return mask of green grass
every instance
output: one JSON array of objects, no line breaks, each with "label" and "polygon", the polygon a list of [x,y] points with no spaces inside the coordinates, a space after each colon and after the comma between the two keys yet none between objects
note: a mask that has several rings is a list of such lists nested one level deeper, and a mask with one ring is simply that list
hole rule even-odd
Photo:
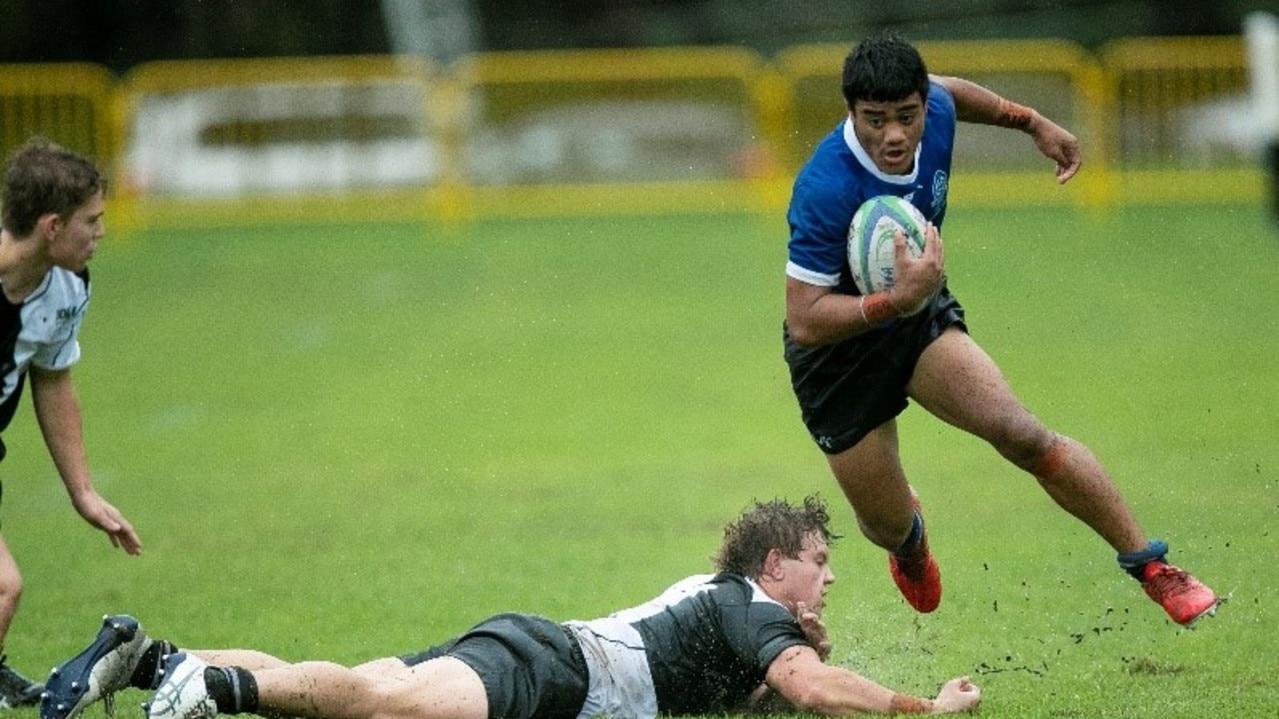
[{"label": "green grass", "polygon": [[1279,513],[1279,450],[1273,438],[1279,386],[1279,233],[1257,207],[1177,207],[1088,216],[1067,209],[954,211],[946,230],[948,271],[978,341],[995,357],[1025,402],[1055,428],[1088,443],[1109,467],[1151,534],[1169,538],[1178,561],[1233,598],[1219,616],[1194,632],[1177,629],[1115,568],[1110,550],[980,442],[912,408],[903,417],[903,459],[924,500],[947,587],[942,608],[924,617],[910,611],[890,583],[882,554],[861,540],[820,455],[802,430],[780,353],[785,228],[780,217],[726,215],[483,222],[460,229],[404,224],[154,231],[109,240],[94,262],[95,296],[82,339],[86,355],[75,371],[97,485],[136,524],[146,545],[141,559],[120,555],[70,510],[26,405],[5,438],[3,530],[25,573],[26,593],[6,650],[17,668],[37,675],[80,648],[105,612],[132,611],[155,633],[190,647],[249,646],[289,657],[352,661],[420,649],[493,612],[525,609],[560,619],[592,617],[647,598],[681,575],[707,570],[723,523],[752,499],[822,492],[835,507],[837,576],[826,620],[837,643],[834,660],[903,691],[929,695],[947,677],[969,673],[985,690],[985,717],[1253,717],[1279,706],[1273,681],[1275,519]]}]

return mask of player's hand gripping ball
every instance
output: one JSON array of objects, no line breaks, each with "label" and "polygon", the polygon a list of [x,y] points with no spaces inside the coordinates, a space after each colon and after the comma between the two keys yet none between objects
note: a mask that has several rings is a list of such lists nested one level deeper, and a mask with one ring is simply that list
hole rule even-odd
[{"label": "player's hand gripping ball", "polygon": [[894,282],[895,259],[894,232],[899,229],[906,235],[906,247],[913,257],[920,257],[924,251],[926,219],[909,201],[897,196],[884,195],[869,199],[861,205],[854,215],[848,231],[848,257],[855,284],[863,295],[891,289]]}]

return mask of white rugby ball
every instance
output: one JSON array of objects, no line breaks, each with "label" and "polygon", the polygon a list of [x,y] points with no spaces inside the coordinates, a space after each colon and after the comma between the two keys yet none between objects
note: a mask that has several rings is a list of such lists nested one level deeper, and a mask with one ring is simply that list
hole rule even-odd
[{"label": "white rugby ball", "polygon": [[915,206],[899,196],[884,195],[871,198],[862,204],[855,213],[848,231],[848,254],[849,264],[857,289],[864,295],[887,290],[893,286],[895,265],[894,232],[899,229],[905,233],[907,248],[915,258],[921,256],[924,249],[926,220]]}]

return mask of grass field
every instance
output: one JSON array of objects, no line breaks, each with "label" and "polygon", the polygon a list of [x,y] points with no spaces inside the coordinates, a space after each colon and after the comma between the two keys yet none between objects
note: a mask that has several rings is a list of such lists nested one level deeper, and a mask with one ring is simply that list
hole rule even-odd
[{"label": "grass field", "polygon": [[[947,594],[936,614],[916,616],[892,588],[882,553],[861,540],[823,461],[801,427],[779,351],[785,230],[779,217],[727,215],[482,222],[460,229],[407,224],[154,231],[109,239],[93,264],[95,292],[76,375],[97,484],[136,524],[146,545],[142,558],[126,558],[73,514],[39,439],[28,401],[6,437],[4,531],[26,577],[26,594],[6,650],[17,668],[38,676],[87,642],[104,612],[134,612],[152,632],[189,647],[252,646],[292,659],[324,658],[347,662],[420,649],[493,612],[526,609],[559,619],[592,617],[647,598],[678,577],[707,569],[723,523],[753,499],[821,492],[836,511],[836,575],[826,619],[837,645],[832,659],[903,691],[930,695],[945,678],[967,673],[985,689],[985,717],[1257,717],[1277,707],[1275,521],[1279,514],[1279,290],[1279,232],[1253,207],[1176,207],[1087,216],[1068,209],[953,211],[946,232],[949,274],[978,341],[994,356],[1026,403],[1054,427],[1089,444],[1110,468],[1150,533],[1170,540],[1174,559],[1232,598],[1219,616],[1192,632],[1174,627],[1115,566],[1110,550],[983,444],[912,408],[902,418],[904,460],[924,503]],[[122,714],[136,716],[140,692],[121,699]]]}]

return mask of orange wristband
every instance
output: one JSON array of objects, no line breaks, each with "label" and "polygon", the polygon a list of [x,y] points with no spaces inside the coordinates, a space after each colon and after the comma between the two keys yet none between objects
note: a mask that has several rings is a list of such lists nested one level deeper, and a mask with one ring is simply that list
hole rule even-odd
[{"label": "orange wristband", "polygon": [[916,698],[911,696],[898,693],[894,693],[890,701],[889,708],[889,712],[896,714],[927,714],[932,712],[932,702],[925,699]]},{"label": "orange wristband", "polygon": [[1001,97],[998,104],[998,113],[995,124],[1003,127],[1028,131],[1034,116],[1034,110]]},{"label": "orange wristband", "polygon": [[862,318],[868,326],[874,327],[898,316],[898,312],[891,301],[888,293],[882,291],[863,296],[859,305]]}]

